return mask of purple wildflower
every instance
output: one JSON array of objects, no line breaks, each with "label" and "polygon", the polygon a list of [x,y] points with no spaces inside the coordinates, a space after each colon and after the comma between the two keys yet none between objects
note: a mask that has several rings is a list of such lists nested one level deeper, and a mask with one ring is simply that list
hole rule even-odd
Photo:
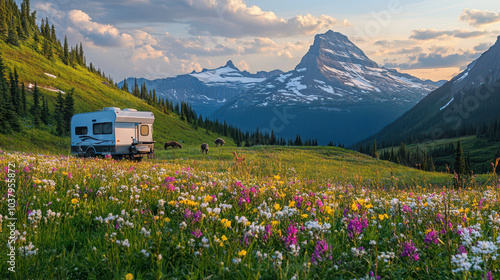
[{"label": "purple wildflower", "polygon": [[312,254],[311,258],[311,262],[317,266],[318,262],[322,262],[328,259],[332,260],[332,258],[331,254],[329,254],[331,249],[329,244],[326,241],[322,240],[318,240],[314,251]]},{"label": "purple wildflower", "polygon": [[347,206],[343,211],[343,216],[346,217],[349,211],[349,209]]},{"label": "purple wildflower", "polygon": [[354,219],[350,220],[348,226],[347,225],[348,235],[351,239],[352,238],[356,235],[358,235],[362,233],[364,228],[367,228],[368,226],[368,221],[367,219],[363,219],[356,217]]},{"label": "purple wildflower", "polygon": [[285,244],[288,248],[291,245],[295,245],[297,242],[297,234],[298,230],[295,226],[295,224],[290,224],[288,228],[287,229],[287,236],[283,239],[285,240]]},{"label": "purple wildflower", "polygon": [[166,182],[174,182],[175,181],[175,177],[166,177],[164,181],[164,182],[168,183]]},{"label": "purple wildflower", "polygon": [[191,233],[194,237],[199,238],[203,236],[203,235],[200,229],[196,229],[195,231],[191,232]]},{"label": "purple wildflower", "polygon": [[434,243],[434,244],[438,244],[438,237],[437,232],[433,229],[425,235],[424,242],[429,244]]},{"label": "purple wildflower", "polygon": [[299,196],[294,196],[293,199],[296,203],[296,207],[299,208],[301,208],[303,200],[303,197]]},{"label": "purple wildflower", "polygon": [[419,260],[419,256],[417,252],[417,249],[414,244],[412,240],[405,242],[403,245],[403,251],[401,255],[403,257],[408,257],[414,260],[415,261]]},{"label": "purple wildflower", "polygon": [[[372,271],[370,271],[369,274],[370,278],[375,278],[374,272]],[[376,279],[377,280],[381,279],[381,276],[377,276]]]},{"label": "purple wildflower", "polygon": [[193,222],[199,222],[201,220],[202,216],[202,213],[199,209],[193,216]]},{"label": "purple wildflower", "polygon": [[270,237],[272,233],[272,226],[273,225],[269,224],[265,226],[265,232],[263,236],[263,241],[266,242]]},{"label": "purple wildflower", "polygon": [[458,252],[461,254],[465,254],[463,253],[468,254],[468,252],[467,252],[465,247],[462,245],[461,245],[458,250]]}]

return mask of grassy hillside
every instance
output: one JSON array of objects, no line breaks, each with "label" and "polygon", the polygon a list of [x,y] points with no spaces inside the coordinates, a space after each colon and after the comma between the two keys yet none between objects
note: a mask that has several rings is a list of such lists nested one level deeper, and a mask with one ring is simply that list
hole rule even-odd
[{"label": "grassy hillside", "polygon": [[[417,144],[411,144],[406,146],[409,150],[414,151],[418,148],[422,151],[427,151],[434,159],[436,166],[439,166],[439,170],[444,171],[446,164],[451,167],[455,160],[453,152],[445,155],[437,155],[431,152],[434,150],[447,147],[451,144],[456,145],[459,140],[461,142],[465,156],[470,155],[471,163],[471,170],[475,173],[488,173],[491,171],[491,167],[490,163],[494,161],[495,155],[498,155],[500,151],[500,142],[496,141],[492,141],[474,136],[466,136],[462,137],[435,140]],[[389,151],[393,148],[396,152],[399,147],[390,147],[380,151]]]},{"label": "grassy hillside", "polygon": [[[116,88],[97,75],[80,66],[70,67],[58,60],[50,60],[37,53],[24,45],[16,47],[7,44],[0,40],[0,52],[3,57],[6,67],[12,69],[17,68],[20,82],[24,82],[27,89],[29,84],[37,83],[42,94],[48,98],[50,109],[53,110],[58,89],[67,92],[74,87],[75,107],[75,113],[90,112],[106,107],[134,108],[140,110],[152,111],[155,115],[154,132],[154,140],[158,142],[155,148],[160,148],[165,141],[181,141],[190,146],[197,146],[204,142],[211,143],[220,136],[211,132],[207,133],[204,129],[195,129],[175,115],[167,115],[146,103],[142,100]],[[0,147],[7,148],[11,150],[40,151],[65,154],[69,152],[69,138],[56,137],[47,132],[30,128],[31,124],[24,118],[25,129],[22,133],[10,135],[0,135]],[[32,98],[31,91],[28,91],[28,104],[31,105]],[[226,139],[226,145],[233,146],[234,142],[230,139]],[[30,45],[31,38],[25,44]]]}]

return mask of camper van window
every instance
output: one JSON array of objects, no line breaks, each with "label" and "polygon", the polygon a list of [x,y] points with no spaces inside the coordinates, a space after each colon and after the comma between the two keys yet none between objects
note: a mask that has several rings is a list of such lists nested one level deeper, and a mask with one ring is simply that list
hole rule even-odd
[{"label": "camper van window", "polygon": [[86,126],[82,127],[75,127],[75,134],[78,135],[86,135],[88,132],[88,130]]},{"label": "camper van window", "polygon": [[142,137],[143,136],[148,136],[149,134],[149,126],[147,125],[141,125],[140,132]]},{"label": "camper van window", "polygon": [[111,122],[107,122],[105,123],[99,123],[93,124],[93,131],[94,135],[107,134],[112,134],[113,132],[112,128],[112,124]]}]

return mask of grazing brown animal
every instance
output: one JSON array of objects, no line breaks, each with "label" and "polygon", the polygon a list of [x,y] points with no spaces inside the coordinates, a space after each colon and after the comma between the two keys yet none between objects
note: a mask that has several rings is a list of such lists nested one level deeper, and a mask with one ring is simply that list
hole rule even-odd
[{"label": "grazing brown animal", "polygon": [[217,138],[215,141],[215,143],[216,147],[220,145],[221,146],[223,146],[225,144],[225,140],[224,140],[221,138]]},{"label": "grazing brown animal", "polygon": [[202,153],[206,152],[204,153],[208,154],[209,148],[208,144],[207,143],[203,143],[202,145],[201,143],[201,151]]},{"label": "grazing brown animal", "polygon": [[164,149],[167,149],[169,147],[173,147],[175,149],[177,147],[181,149],[184,147],[179,143],[175,141],[170,141],[172,142],[166,142],[164,146]]}]

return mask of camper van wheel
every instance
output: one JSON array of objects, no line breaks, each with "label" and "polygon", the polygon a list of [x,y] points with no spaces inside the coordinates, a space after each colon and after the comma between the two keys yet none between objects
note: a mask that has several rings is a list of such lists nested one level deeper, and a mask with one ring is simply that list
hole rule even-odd
[{"label": "camper van wheel", "polygon": [[94,158],[96,155],[94,149],[90,148],[92,149],[87,150],[86,155],[87,158]]}]

